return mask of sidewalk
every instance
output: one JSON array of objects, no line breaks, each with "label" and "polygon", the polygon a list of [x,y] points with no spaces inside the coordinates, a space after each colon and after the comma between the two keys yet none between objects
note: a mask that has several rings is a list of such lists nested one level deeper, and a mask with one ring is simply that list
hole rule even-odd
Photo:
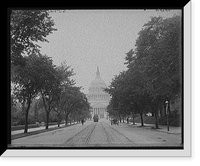
[{"label": "sidewalk", "polygon": [[[45,129],[45,126],[39,126],[41,127],[32,128],[28,129],[28,132],[31,132]],[[17,134],[24,133],[24,129],[19,130],[11,131],[11,135],[16,135]],[[49,128],[54,128],[58,126],[59,125],[50,125]],[[60,125],[61,127],[65,125],[63,124]]]},{"label": "sidewalk", "polygon": [[71,123],[71,125],[69,123],[68,126],[64,126],[66,125],[65,124],[61,124],[59,128],[58,125],[52,125],[48,127],[50,128],[46,129],[45,130],[45,126],[38,127],[36,128],[32,128],[28,129],[28,133],[24,133],[24,130],[21,130],[11,131],[11,140],[16,139],[23,137],[24,137],[28,136],[42,133],[54,130],[60,129],[66,127],[68,127],[72,125],[74,125],[78,123],[73,124],[75,123]]},{"label": "sidewalk", "polygon": [[[145,125],[144,129],[152,130],[156,130],[162,132],[164,132],[170,134],[181,134],[182,130],[181,127],[179,127],[169,126],[169,131],[167,130],[167,126],[165,125],[159,125],[159,129],[155,129],[155,124],[148,124],[144,123],[144,127]],[[134,123],[137,124],[133,126],[139,126],[137,127],[141,126],[141,123]],[[132,125],[130,122],[128,125]]]}]

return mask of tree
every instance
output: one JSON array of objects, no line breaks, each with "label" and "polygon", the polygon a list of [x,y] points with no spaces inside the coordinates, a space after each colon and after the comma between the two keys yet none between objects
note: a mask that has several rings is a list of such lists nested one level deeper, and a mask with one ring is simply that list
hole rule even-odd
[{"label": "tree", "polygon": [[[123,118],[123,119],[131,114],[134,116],[134,112],[132,99],[131,92],[129,88],[130,87],[129,82],[127,75],[127,72],[123,71],[112,80],[111,85],[107,88],[104,90],[107,92],[112,96],[111,101],[109,104],[109,115],[118,116],[121,122],[121,118]],[[134,121],[133,122],[134,124]]]},{"label": "tree", "polygon": [[165,19],[161,17],[153,17],[149,22],[144,25],[142,30],[139,32],[139,36],[136,42],[136,47],[135,51],[129,51],[126,58],[129,71],[132,67],[132,69],[137,70],[140,72],[145,83],[144,86],[148,94],[149,98],[149,103],[152,109],[155,114],[155,127],[158,128],[158,109],[161,103],[167,99],[173,98],[180,94],[181,85],[181,50],[181,16],[175,16],[171,18]]},{"label": "tree", "polygon": [[23,54],[31,55],[29,54],[33,53],[39,53],[39,49],[41,47],[35,43],[39,41],[44,42],[49,42],[47,41],[46,36],[50,34],[57,29],[53,28],[54,24],[54,23],[50,16],[49,17],[49,12],[44,10],[12,10],[10,14],[10,33],[11,53],[11,60],[12,64],[17,65],[24,65],[23,56]]},{"label": "tree", "polygon": [[55,106],[56,104],[57,95],[60,91],[59,87],[60,85],[61,80],[60,79],[59,72],[57,72],[56,67],[53,63],[51,58],[47,56],[43,55],[39,55],[40,60],[37,65],[39,82],[39,89],[43,102],[44,107],[46,114],[46,129],[48,129],[49,119],[50,113]]},{"label": "tree", "polygon": [[181,16],[176,16],[171,18],[165,19],[164,20],[160,17],[154,18],[146,24],[144,25],[144,29],[140,32],[140,36],[136,43],[137,50],[136,48],[136,55],[138,60],[142,65],[141,67],[146,75],[146,77],[151,85],[155,96],[158,95],[174,96],[176,94],[180,92],[181,80]]},{"label": "tree", "polygon": [[79,120],[84,119],[91,118],[90,106],[87,100],[86,95],[81,92],[82,96],[82,100],[81,98],[80,100],[72,109],[74,110],[69,114],[73,115],[75,113],[77,117]]},{"label": "tree", "polygon": [[142,30],[139,32],[139,36],[136,42],[135,46],[135,50],[131,49],[126,55],[125,59],[128,70],[122,72],[112,80],[111,85],[105,91],[109,93],[112,96],[109,108],[110,113],[115,114],[122,115],[132,113],[134,120],[134,114],[139,112],[141,119],[141,124],[143,127],[143,115],[147,108],[151,108],[151,110],[155,115],[155,128],[159,128],[158,123],[158,110],[165,101],[176,97],[180,93],[181,83],[181,20],[180,16],[175,16],[171,18],[165,19],[161,17],[152,17],[150,21],[144,25]]},{"label": "tree", "polygon": [[33,99],[37,96],[38,92],[39,85],[39,81],[37,69],[38,58],[37,55],[32,54],[31,56],[25,57],[26,61],[26,66],[22,67],[20,66],[16,66],[14,72],[12,80],[14,85],[13,92],[14,95],[17,100],[22,104],[22,108],[25,108],[25,126],[24,133],[27,133],[28,129],[28,115],[31,103]]},{"label": "tree", "polygon": [[11,56],[11,80],[14,84],[14,93],[17,99],[21,102],[26,113],[25,118],[25,134],[28,130],[28,114],[32,100],[38,93],[38,91],[40,84],[38,74],[37,65],[40,45],[36,44],[39,41],[43,42],[47,42],[46,36],[57,29],[53,29],[54,23],[50,16],[48,11],[40,10],[12,10],[10,13],[10,36],[11,52],[10,50]]},{"label": "tree", "polygon": [[57,93],[55,93],[55,105],[56,103],[54,110],[57,114],[58,122],[58,128],[60,125],[61,120],[64,115],[64,111],[65,105],[67,101],[66,95],[66,91],[74,85],[74,80],[70,78],[70,77],[74,75],[73,69],[70,69],[70,66],[68,66],[66,61],[63,61],[60,66],[57,67],[57,72],[59,80],[59,86],[57,88]]},{"label": "tree", "polygon": [[65,102],[64,109],[65,119],[66,127],[68,124],[68,120],[70,113],[71,113],[75,110],[82,109],[86,107],[87,99],[83,93],[81,92],[80,91],[80,87],[70,87],[72,88],[68,88],[65,92],[64,98]]}]

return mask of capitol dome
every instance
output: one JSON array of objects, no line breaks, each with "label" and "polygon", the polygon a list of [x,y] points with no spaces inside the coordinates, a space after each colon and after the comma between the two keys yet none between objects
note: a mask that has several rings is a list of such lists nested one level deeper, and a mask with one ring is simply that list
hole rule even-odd
[{"label": "capitol dome", "polygon": [[97,66],[96,78],[92,81],[90,86],[89,89],[89,93],[100,93],[100,92],[104,93],[103,89],[106,88],[106,84],[104,80],[101,79],[99,69]]},{"label": "capitol dome", "polygon": [[107,88],[106,87],[106,85],[105,80],[104,82],[101,78],[97,78],[91,82],[90,88],[95,87]]},{"label": "capitol dome", "polygon": [[92,111],[93,117],[95,113],[96,114],[101,118],[107,118],[107,106],[109,102],[110,98],[109,94],[104,91],[104,87],[105,88],[107,87],[105,82],[100,76],[99,68],[97,67],[96,77],[95,78],[91,83],[89,88],[89,92],[87,96],[89,102],[92,108]]}]

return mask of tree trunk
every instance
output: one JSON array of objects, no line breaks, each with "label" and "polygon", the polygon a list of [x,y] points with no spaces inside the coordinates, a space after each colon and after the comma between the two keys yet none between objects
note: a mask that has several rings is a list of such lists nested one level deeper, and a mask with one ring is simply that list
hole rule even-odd
[{"label": "tree trunk", "polygon": [[60,113],[58,113],[58,127],[60,127],[60,123],[61,119],[60,117]]},{"label": "tree trunk", "polygon": [[155,128],[158,129],[159,129],[158,114],[158,110],[156,108],[155,113]]},{"label": "tree trunk", "polygon": [[134,113],[134,112],[132,112],[133,125],[135,125],[134,116],[135,118]]},{"label": "tree trunk", "polygon": [[71,126],[71,121],[72,117],[70,113],[69,118],[70,116],[69,122]]},{"label": "tree trunk", "polygon": [[46,129],[48,129],[49,117],[49,112],[51,111],[48,111],[45,99],[43,93],[41,91],[43,101],[44,107],[46,114]]},{"label": "tree trunk", "polygon": [[46,129],[48,129],[49,123],[49,116],[50,112],[46,112]]},{"label": "tree trunk", "polygon": [[25,121],[25,126],[24,133],[27,133],[28,131],[28,110],[26,110]]},{"label": "tree trunk", "polygon": [[75,115],[74,116],[74,125],[76,121]]},{"label": "tree trunk", "polygon": [[127,119],[127,125],[129,122],[129,116]]},{"label": "tree trunk", "polygon": [[34,116],[35,124],[38,120],[38,105],[37,107],[38,103],[35,103],[34,108]]},{"label": "tree trunk", "polygon": [[143,113],[140,113],[141,122],[141,126],[144,126],[143,117]]},{"label": "tree trunk", "polygon": [[[26,110],[25,121],[25,126],[24,133],[27,133],[28,131],[28,115],[31,102],[31,100],[28,101],[28,106]],[[24,107],[24,106],[23,105],[23,107]]]},{"label": "tree trunk", "polygon": [[120,124],[121,122],[121,116],[119,114]]},{"label": "tree trunk", "polygon": [[69,125],[68,124],[68,113],[65,117],[65,126]]},{"label": "tree trunk", "polygon": [[58,127],[60,127],[60,120],[58,120]]}]

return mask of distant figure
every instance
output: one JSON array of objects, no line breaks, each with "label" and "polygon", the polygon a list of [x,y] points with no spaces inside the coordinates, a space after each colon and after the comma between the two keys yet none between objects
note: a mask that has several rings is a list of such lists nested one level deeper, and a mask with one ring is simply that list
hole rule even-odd
[{"label": "distant figure", "polygon": [[81,120],[82,126],[84,123],[84,119]]}]

